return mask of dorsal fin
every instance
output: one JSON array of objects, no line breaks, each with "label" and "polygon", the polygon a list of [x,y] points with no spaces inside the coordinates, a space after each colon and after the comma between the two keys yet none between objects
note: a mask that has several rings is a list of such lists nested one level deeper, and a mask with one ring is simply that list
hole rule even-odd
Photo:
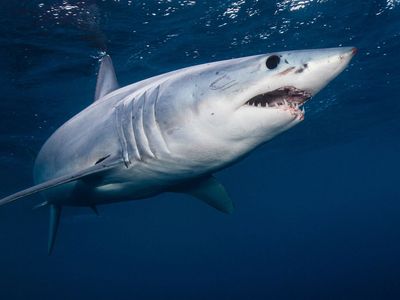
[{"label": "dorsal fin", "polygon": [[106,55],[101,58],[100,62],[100,66],[97,78],[95,97],[94,102],[111,92],[119,88],[119,86],[111,58],[109,55]]}]

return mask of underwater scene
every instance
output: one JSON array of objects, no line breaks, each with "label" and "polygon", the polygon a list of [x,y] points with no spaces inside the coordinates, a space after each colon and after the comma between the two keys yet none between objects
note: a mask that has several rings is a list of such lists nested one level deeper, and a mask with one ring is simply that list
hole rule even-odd
[{"label": "underwater scene", "polygon": [[[2,1],[0,13],[0,227],[0,299],[172,299],[400,299],[400,20],[400,0],[162,0],[146,1],[124,0]],[[143,83],[132,84],[159,75]]]}]

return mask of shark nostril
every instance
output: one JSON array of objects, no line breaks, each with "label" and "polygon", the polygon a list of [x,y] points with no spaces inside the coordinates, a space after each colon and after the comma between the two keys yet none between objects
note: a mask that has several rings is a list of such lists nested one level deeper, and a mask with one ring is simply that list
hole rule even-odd
[{"label": "shark nostril", "polygon": [[294,72],[297,73],[295,74],[302,73],[304,70],[304,68],[300,68]]}]

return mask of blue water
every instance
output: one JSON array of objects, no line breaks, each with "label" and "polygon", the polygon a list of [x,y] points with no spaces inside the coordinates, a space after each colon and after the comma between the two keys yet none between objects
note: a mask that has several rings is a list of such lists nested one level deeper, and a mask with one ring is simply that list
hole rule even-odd
[{"label": "blue water", "polygon": [[400,193],[399,188],[400,152],[400,0],[291,0],[269,1],[256,0],[216,1],[161,0],[157,1],[45,1],[2,1],[0,13],[0,180],[0,197],[32,185],[33,156],[55,129],[92,102],[98,58],[104,50],[112,56],[120,83],[124,85],[164,72],[204,62],[283,50],[344,46],[356,46],[360,50],[346,71],[306,105],[306,117],[304,122],[258,149],[244,161],[216,175],[231,194],[236,206],[234,215],[226,216],[195,200],[181,195],[166,194],[149,200],[123,203],[100,207],[101,217],[96,217],[89,209],[65,208],[54,255],[46,256],[48,209],[30,210],[40,199],[37,195],[0,208],[0,299],[400,299]]}]

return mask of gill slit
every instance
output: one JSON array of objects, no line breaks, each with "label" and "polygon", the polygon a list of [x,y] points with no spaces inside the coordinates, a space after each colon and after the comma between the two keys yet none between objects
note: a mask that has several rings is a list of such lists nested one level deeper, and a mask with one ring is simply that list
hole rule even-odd
[{"label": "gill slit", "polygon": [[145,91],[142,98],[143,99],[141,107],[141,125],[140,123],[143,132],[143,136],[149,153],[149,156],[153,158],[156,158],[155,152],[152,148],[151,150],[151,145],[149,137],[152,134],[150,132],[150,135],[146,131],[146,127],[144,123],[147,96],[147,91]]},{"label": "gill slit", "polygon": [[127,131],[131,137],[131,144],[132,152],[133,152],[136,159],[140,160],[142,159],[138,148],[138,142],[133,127],[134,126],[133,121],[133,110],[135,98],[132,98],[128,105],[130,105],[127,110],[128,112],[128,120],[129,120],[127,125],[126,128]]},{"label": "gill slit", "polygon": [[115,112],[114,115],[114,124],[118,139],[121,146],[121,155],[124,163],[127,168],[130,166],[131,162],[129,157],[128,148],[125,136],[123,130],[123,110],[120,103],[118,105],[114,107]]},{"label": "gill slit", "polygon": [[169,146],[165,138],[164,134],[161,129],[160,125],[157,118],[157,105],[159,97],[160,91],[160,85],[158,85],[157,88],[157,92],[154,103],[153,104],[153,112],[154,122],[157,129],[160,135],[162,141],[165,147],[167,153],[169,154],[171,153],[169,147]]},{"label": "gill slit", "polygon": [[136,121],[139,123],[140,128],[138,128],[141,132],[143,136],[143,150],[145,155],[146,153],[148,157],[154,158],[155,156],[153,151],[150,146],[150,141],[145,129],[144,119],[147,99],[147,91],[145,91],[139,99],[142,101],[138,103],[140,111],[138,113],[140,118]]}]

